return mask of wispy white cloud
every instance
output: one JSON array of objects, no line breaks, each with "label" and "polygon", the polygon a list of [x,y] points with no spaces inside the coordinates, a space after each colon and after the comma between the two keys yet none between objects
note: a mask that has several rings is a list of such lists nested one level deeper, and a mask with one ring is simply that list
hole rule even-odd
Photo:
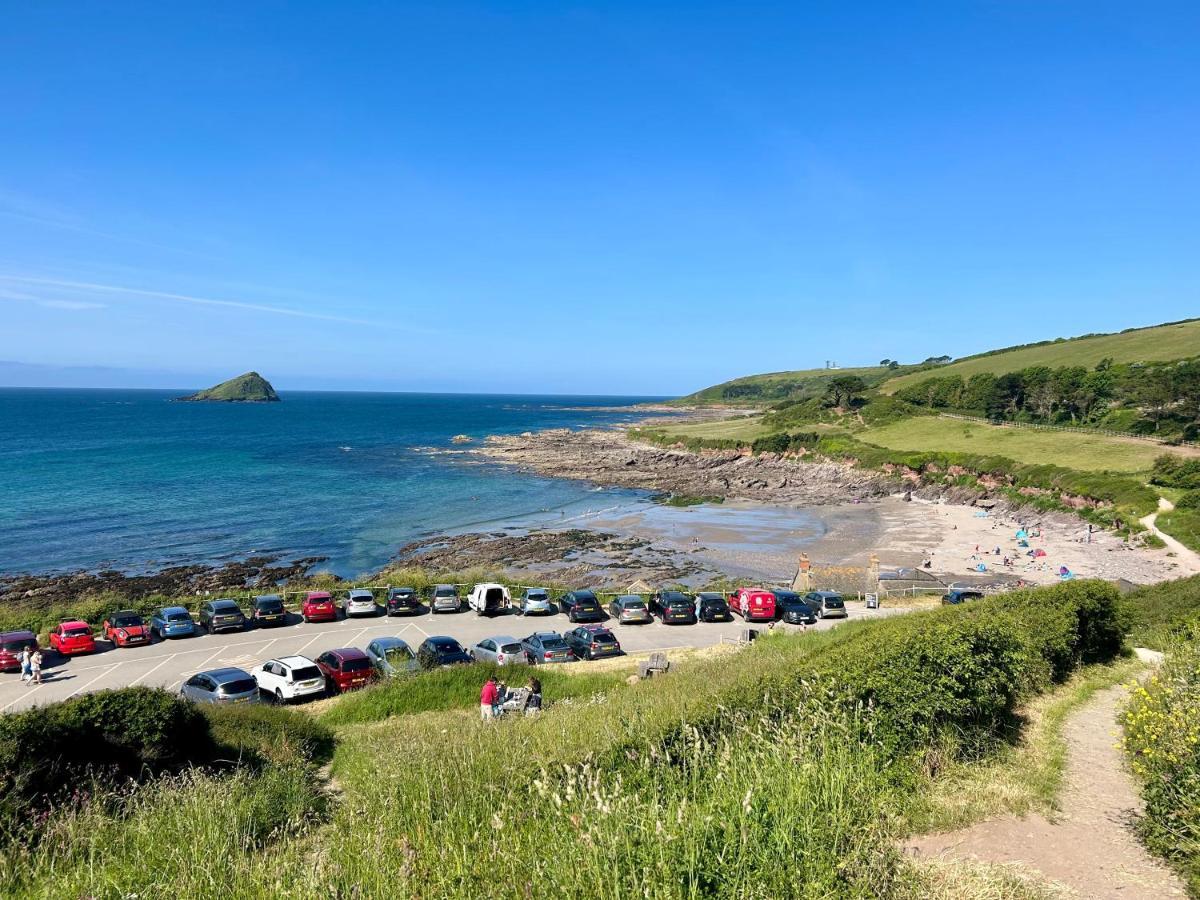
[{"label": "wispy white cloud", "polygon": [[66,310],[83,310],[102,309],[107,307],[107,304],[94,302],[50,299],[35,299],[37,305],[48,308]]}]

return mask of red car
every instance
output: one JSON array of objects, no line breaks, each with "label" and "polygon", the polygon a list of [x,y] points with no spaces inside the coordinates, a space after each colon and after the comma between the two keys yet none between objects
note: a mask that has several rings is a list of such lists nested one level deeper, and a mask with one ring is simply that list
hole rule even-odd
[{"label": "red car", "polygon": [[317,665],[325,677],[327,685],[333,692],[338,693],[362,687],[376,679],[378,675],[369,658],[364,652],[355,648],[343,648],[325,652],[316,658]]},{"label": "red car", "polygon": [[321,621],[337,621],[337,606],[329,592],[308,592],[302,604],[301,612],[304,622]]},{"label": "red car", "polygon": [[729,597],[728,603],[730,610],[742,616],[745,621],[773,621],[775,617],[776,601],[774,596],[771,592],[758,588],[740,588]]},{"label": "red car", "polygon": [[32,651],[37,649],[38,645],[37,637],[32,631],[15,631],[11,632],[0,633],[0,671],[18,671],[20,667],[20,655],[22,650],[27,647]]},{"label": "red car", "polygon": [[72,656],[81,654],[94,653],[96,649],[95,639],[91,628],[86,622],[75,620],[70,620],[61,623],[50,630],[50,647],[63,656]]},{"label": "red car", "polygon": [[101,636],[118,647],[125,647],[149,644],[151,640],[150,630],[140,615],[130,610],[123,610],[111,614],[103,623],[101,629]]}]

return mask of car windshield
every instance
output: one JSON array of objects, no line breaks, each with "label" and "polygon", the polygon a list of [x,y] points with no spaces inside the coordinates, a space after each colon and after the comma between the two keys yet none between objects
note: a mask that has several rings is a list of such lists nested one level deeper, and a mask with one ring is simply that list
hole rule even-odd
[{"label": "car windshield", "polygon": [[26,639],[15,641],[7,641],[0,645],[0,650],[8,652],[19,652],[27,646],[32,648],[36,642],[31,639]]},{"label": "car windshield", "polygon": [[831,597],[826,597],[824,602],[827,607],[834,608],[840,608],[844,606],[844,600],[839,596],[833,596]]},{"label": "car windshield", "polygon": [[227,613],[240,611],[235,601],[226,601],[224,602],[213,603],[213,608],[215,612]]},{"label": "car windshield", "polygon": [[607,644],[611,644],[616,642],[615,637],[610,633],[600,633],[592,635],[592,640],[594,643]]},{"label": "car windshield", "polygon": [[303,681],[312,679],[316,679],[321,677],[320,669],[315,666],[302,666],[292,670],[291,675],[293,681]]},{"label": "car windshield", "polygon": [[222,683],[219,688],[220,693],[228,695],[246,693],[253,691],[258,687],[254,679],[246,678],[244,679],[238,679]]},{"label": "car windshield", "polygon": [[173,612],[166,615],[166,620],[173,622],[181,622],[190,621],[190,615],[185,612]]},{"label": "car windshield", "polygon": [[463,652],[460,646],[456,645],[451,646],[443,645],[439,645],[434,649],[438,656],[443,657],[449,657],[461,655]]},{"label": "car windshield", "polygon": [[414,592],[406,590],[396,591],[392,593],[392,599],[410,599],[414,596]]},{"label": "car windshield", "polygon": [[308,598],[309,602],[316,604],[325,604],[331,602],[332,598],[328,596],[316,596]]},{"label": "car windshield", "polygon": [[510,654],[516,654],[522,652],[522,645],[519,643],[506,643],[500,646],[500,652]]},{"label": "car windshield", "polygon": [[691,606],[690,601],[685,597],[679,596],[677,597],[669,597],[664,599],[664,605],[674,608],[686,608]]},{"label": "car windshield", "polygon": [[527,599],[540,601],[548,599],[548,592],[544,590],[531,590],[526,592]]},{"label": "car windshield", "polygon": [[645,609],[645,602],[639,599],[632,600],[627,600],[622,603],[626,608],[633,609]]},{"label": "car windshield", "polygon": [[281,600],[277,598],[271,599],[260,599],[256,604],[261,611],[268,612],[280,612],[283,608],[283,604]]},{"label": "car windshield", "polygon": [[120,628],[137,626],[142,624],[141,616],[136,615],[120,615],[114,617],[111,621],[112,626]]},{"label": "car windshield", "polygon": [[342,671],[347,672],[353,672],[362,671],[370,668],[370,663],[368,659],[364,658],[343,659],[341,666]]},{"label": "car windshield", "polygon": [[395,663],[408,661],[414,658],[414,654],[410,648],[406,646],[395,646],[384,649],[384,656],[388,662]]},{"label": "car windshield", "polygon": [[64,628],[62,633],[66,636],[73,637],[87,636],[86,635],[90,634],[90,629],[83,627],[75,627],[71,628]]},{"label": "car windshield", "polygon": [[438,588],[435,592],[435,597],[451,597],[456,596],[457,592],[455,588]]},{"label": "car windshield", "polygon": [[560,638],[555,637],[553,638],[543,638],[541,641],[543,648],[547,650],[557,650],[566,649],[566,643]]}]

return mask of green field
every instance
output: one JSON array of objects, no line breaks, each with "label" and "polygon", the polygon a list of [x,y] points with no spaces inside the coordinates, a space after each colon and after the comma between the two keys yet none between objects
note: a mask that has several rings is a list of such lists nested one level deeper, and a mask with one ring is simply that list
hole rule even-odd
[{"label": "green field", "polygon": [[769,429],[764,428],[759,416],[724,420],[663,425],[659,430],[672,435],[677,435],[683,438],[693,437],[702,438],[735,439],[751,442],[756,438],[768,433]]},{"label": "green field", "polygon": [[832,379],[849,375],[861,377],[869,384],[882,382],[893,370],[878,366],[831,369],[811,369],[770,373],[746,376],[706,388],[672,402],[681,405],[697,405],[712,404],[753,406],[773,403],[788,399],[803,399],[823,395]]},{"label": "green field", "polygon": [[1070,339],[964,359],[939,368],[935,372],[925,371],[899,375],[886,381],[879,390],[888,393],[918,383],[934,374],[939,377],[957,375],[965,380],[977,373],[1003,374],[1032,366],[1081,366],[1092,368],[1107,357],[1116,362],[1152,362],[1187,358],[1200,354],[1200,319],[1182,323],[1149,327],[1113,334]]}]

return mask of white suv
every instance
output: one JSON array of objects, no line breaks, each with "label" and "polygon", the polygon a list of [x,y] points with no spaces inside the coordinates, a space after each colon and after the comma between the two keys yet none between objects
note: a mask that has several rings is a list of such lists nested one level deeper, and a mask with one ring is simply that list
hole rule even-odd
[{"label": "white suv", "polygon": [[324,675],[314,661],[304,656],[289,656],[270,660],[255,668],[250,673],[257,684],[261,693],[280,703],[324,694],[326,688]]},{"label": "white suv", "polygon": [[365,589],[353,589],[348,592],[345,602],[345,612],[348,617],[366,615],[376,616],[379,610],[372,591]]}]

